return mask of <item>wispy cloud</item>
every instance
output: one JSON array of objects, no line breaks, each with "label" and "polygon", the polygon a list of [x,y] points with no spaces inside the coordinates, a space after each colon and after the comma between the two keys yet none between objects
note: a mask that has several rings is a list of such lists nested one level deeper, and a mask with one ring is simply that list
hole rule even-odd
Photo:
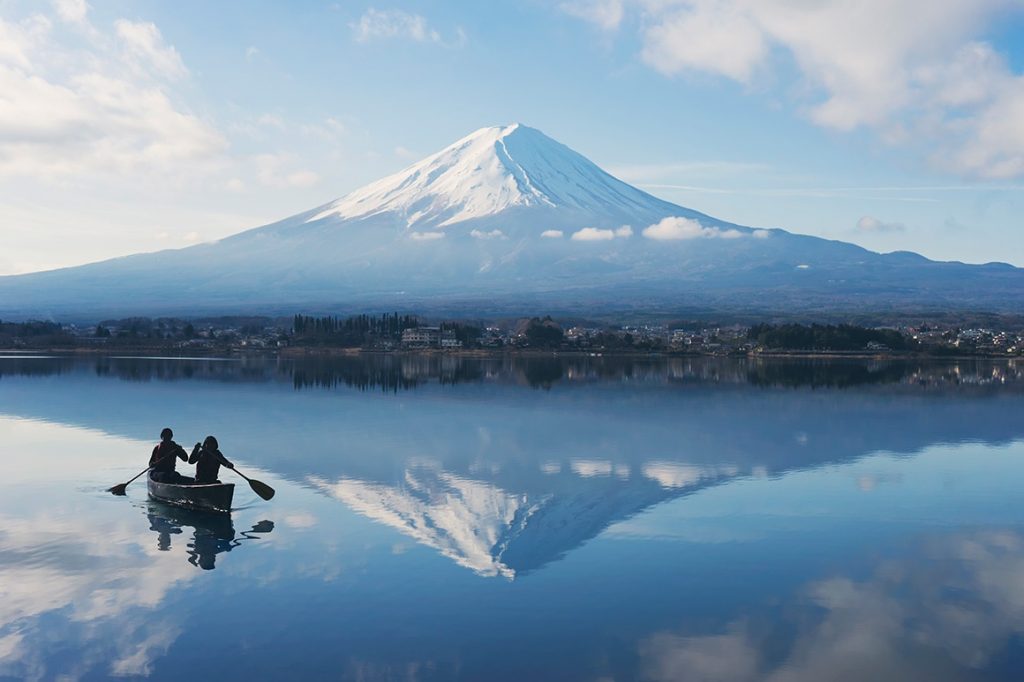
[{"label": "wispy cloud", "polygon": [[410,233],[410,238],[415,241],[433,241],[442,239],[445,237],[445,233],[436,231],[430,232],[414,232],[416,231]]},{"label": "wispy cloud", "polygon": [[705,194],[715,194],[749,196],[827,198],[876,195],[879,200],[918,202],[937,202],[940,197],[922,196],[929,194],[941,194],[951,192],[976,192],[980,191],[1017,192],[1024,190],[1024,185],[1005,184],[1001,185],[985,184],[963,185],[905,186],[788,187],[720,187],[671,183],[638,183],[638,186],[651,190],[666,189]]},{"label": "wispy cloud", "polygon": [[609,172],[621,179],[631,182],[671,180],[687,177],[697,177],[706,179],[710,176],[716,178],[755,174],[767,174],[773,170],[770,165],[758,162],[728,161],[712,161],[683,161],[659,163],[614,165],[608,168]]},{"label": "wispy cloud", "polygon": [[185,77],[188,73],[180,55],[174,47],[165,44],[158,28],[152,22],[135,22],[124,19],[115,22],[116,33],[123,42],[128,60],[144,73],[152,71],[166,78],[177,79]]},{"label": "wispy cloud", "polygon": [[420,43],[441,45],[447,47],[460,47],[466,42],[466,36],[464,31],[460,26],[455,29],[453,38],[447,39],[436,29],[431,26],[425,17],[396,9],[380,10],[369,7],[359,20],[349,25],[357,42],[364,43],[384,39],[404,39]]},{"label": "wispy cloud", "polygon": [[60,19],[66,22],[77,24],[82,24],[86,22],[88,10],[88,6],[84,0],[55,0],[54,7]]},{"label": "wispy cloud", "polygon": [[565,13],[587,21],[606,31],[610,31],[618,28],[624,17],[624,8],[622,0],[573,0],[559,4],[559,8]]},{"label": "wispy cloud", "polygon": [[489,231],[483,231],[476,229],[470,231],[470,236],[476,239],[486,240],[501,239],[507,239],[506,235],[500,229],[496,229]]}]

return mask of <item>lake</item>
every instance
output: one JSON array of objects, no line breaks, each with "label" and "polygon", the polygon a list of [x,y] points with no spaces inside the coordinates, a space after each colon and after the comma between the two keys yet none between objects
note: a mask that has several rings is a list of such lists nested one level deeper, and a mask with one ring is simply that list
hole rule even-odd
[{"label": "lake", "polygon": [[[155,680],[707,680],[715,682],[857,680],[1020,680],[1024,671],[1024,364],[1009,362],[507,357],[482,359],[434,355],[287,359],[0,358],[0,432],[7,461],[0,484],[0,678],[37,680],[145,677]],[[221,469],[221,479],[238,483],[230,516],[183,511],[148,500],[144,478],[132,483],[125,498],[104,491],[142,471],[165,425],[186,448],[212,433],[241,472],[275,487],[275,499],[263,502],[235,473]]]}]

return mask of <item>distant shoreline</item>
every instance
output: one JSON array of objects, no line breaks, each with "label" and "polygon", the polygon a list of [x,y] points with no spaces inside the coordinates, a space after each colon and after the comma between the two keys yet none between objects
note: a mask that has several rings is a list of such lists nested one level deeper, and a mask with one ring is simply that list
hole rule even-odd
[{"label": "distant shoreline", "polygon": [[170,349],[163,347],[101,348],[100,347],[63,347],[0,349],[0,357],[34,356],[79,357],[151,357],[171,359],[199,359],[260,357],[292,359],[368,356],[400,356],[479,358],[519,357],[610,358],[637,358],[796,359],[920,360],[962,360],[966,359],[1013,360],[1020,356],[1003,354],[979,353],[933,354],[916,351],[872,351],[776,350],[742,353],[712,353],[677,351],[602,350],[598,351],[522,348],[482,349],[372,349],[329,347],[289,347],[277,349],[211,348]]}]

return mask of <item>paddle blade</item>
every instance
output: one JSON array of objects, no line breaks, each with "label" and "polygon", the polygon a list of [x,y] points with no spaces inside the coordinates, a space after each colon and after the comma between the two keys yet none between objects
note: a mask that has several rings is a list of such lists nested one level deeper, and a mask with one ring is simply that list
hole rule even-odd
[{"label": "paddle blade", "polygon": [[107,490],[114,495],[121,496],[125,496],[126,494],[127,483],[123,483],[113,486]]},{"label": "paddle blade", "polygon": [[247,479],[252,490],[263,499],[268,501],[274,497],[275,491],[272,487],[258,480]]}]

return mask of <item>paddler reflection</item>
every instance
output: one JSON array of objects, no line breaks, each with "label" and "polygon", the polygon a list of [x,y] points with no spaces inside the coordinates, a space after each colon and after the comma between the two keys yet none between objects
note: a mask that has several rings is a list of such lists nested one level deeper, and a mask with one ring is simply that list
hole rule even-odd
[{"label": "paddler reflection", "polygon": [[191,540],[185,545],[189,563],[205,570],[213,570],[216,566],[216,556],[221,553],[230,551],[245,541],[258,539],[258,535],[271,533],[275,524],[267,519],[254,524],[251,529],[236,533],[231,516],[226,514],[213,514],[188,510],[150,501],[147,506],[147,514],[150,524],[150,529],[158,534],[157,547],[159,551],[170,551],[172,547],[172,536],[184,534],[183,528],[190,527],[194,529]]}]

